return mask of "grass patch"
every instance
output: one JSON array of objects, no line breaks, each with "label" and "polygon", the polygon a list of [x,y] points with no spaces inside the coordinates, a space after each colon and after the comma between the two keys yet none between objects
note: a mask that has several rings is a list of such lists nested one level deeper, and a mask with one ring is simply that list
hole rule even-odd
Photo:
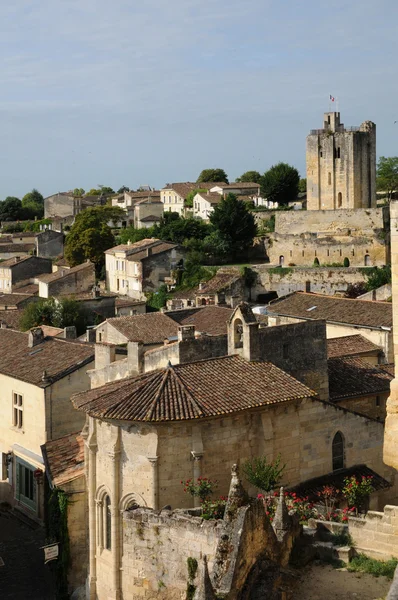
[{"label": "grass patch", "polygon": [[368,573],[374,575],[375,577],[384,576],[392,580],[393,578],[395,569],[398,563],[398,559],[393,559],[386,561],[382,561],[370,558],[363,554],[360,554],[356,557],[354,557],[347,567],[347,570],[351,572],[359,572]]}]

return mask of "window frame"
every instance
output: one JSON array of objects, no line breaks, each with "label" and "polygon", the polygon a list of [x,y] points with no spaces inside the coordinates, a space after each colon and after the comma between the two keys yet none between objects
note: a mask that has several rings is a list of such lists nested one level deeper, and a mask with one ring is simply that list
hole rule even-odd
[{"label": "window frame", "polygon": [[24,416],[23,395],[17,392],[12,391],[12,426],[17,429],[23,431],[24,425]]}]

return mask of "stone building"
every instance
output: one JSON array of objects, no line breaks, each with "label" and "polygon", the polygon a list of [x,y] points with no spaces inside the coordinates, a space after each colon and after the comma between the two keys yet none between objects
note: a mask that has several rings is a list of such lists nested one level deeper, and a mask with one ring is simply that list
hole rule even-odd
[{"label": "stone building", "polygon": [[355,334],[359,334],[383,350],[384,356],[382,362],[393,362],[392,304],[387,302],[372,302],[355,299],[332,297],[319,294],[297,292],[273,301],[269,304],[267,309],[269,322],[276,324],[292,323],[301,321],[326,320],[327,338],[337,338]]},{"label": "stone building", "polygon": [[0,292],[4,290],[5,292],[10,293],[16,285],[29,280],[41,274],[50,273],[52,272],[52,264],[50,259],[33,256],[28,256],[24,257],[15,257],[1,263],[0,264]]},{"label": "stone building", "polygon": [[[126,522],[125,510],[137,505],[158,509],[166,504],[174,507],[189,508],[190,502],[179,481],[202,475],[219,480],[219,493],[227,494],[231,464],[253,456],[266,455],[270,460],[280,453],[287,465],[284,476],[290,487],[338,469],[347,469],[363,463],[386,480],[387,488],[374,494],[372,506],[384,506],[386,498],[393,499],[397,496],[394,470],[383,465],[381,454],[383,423],[328,402],[328,377],[325,323],[321,321],[291,324],[277,327],[260,327],[248,305],[237,306],[229,321],[228,336],[228,355],[184,362],[176,358],[159,368],[161,354],[171,356],[171,350],[193,355],[202,343],[187,326],[180,327],[178,343],[143,354],[142,344],[129,342],[127,359],[114,361],[112,346],[96,345],[96,369],[90,372],[92,390],[73,396],[72,401],[77,410],[86,413],[88,418],[83,432],[89,509],[89,598],[123,597],[127,600],[134,598],[144,586],[144,597],[173,598],[166,590],[154,589],[150,562],[144,561],[140,570],[133,571],[132,548],[141,547],[134,534],[138,521],[133,517],[134,526]],[[156,560],[164,560],[162,548],[153,544],[144,524],[140,531]],[[152,353],[159,355],[156,361],[147,362]],[[215,564],[211,563],[213,580]]]},{"label": "stone building", "polygon": [[0,502],[7,502],[25,512],[31,517],[42,521],[44,512],[43,475],[45,471],[40,445],[83,427],[84,419],[71,407],[70,394],[90,388],[87,369],[93,366],[94,351],[92,346],[46,336],[40,327],[25,333],[0,328],[0,343],[3,350],[0,356],[0,376],[1,392],[0,415],[0,447],[2,468],[0,486]]},{"label": "stone building", "polygon": [[58,270],[52,273],[42,275],[38,277],[39,285],[39,296],[43,298],[78,294],[85,292],[91,291],[95,285],[95,267],[93,263],[88,261],[72,268],[58,268]]},{"label": "stone building", "polygon": [[44,218],[66,218],[72,216],[74,217],[86,208],[98,206],[104,206],[111,194],[103,194],[99,195],[78,197],[74,196],[72,192],[59,192],[44,199]]},{"label": "stone building", "polygon": [[333,210],[341,208],[348,209],[367,209],[376,207],[376,124],[366,120],[360,127],[345,127],[340,121],[340,113],[336,112],[324,113],[323,129],[313,129],[307,137],[306,159],[307,165],[307,210]]},{"label": "stone building", "polygon": [[140,300],[145,298],[145,292],[156,292],[166,279],[170,279],[171,272],[183,264],[185,253],[184,249],[170,242],[164,242],[155,238],[148,238],[133,244],[129,243],[117,246],[106,251],[105,256],[106,280],[107,289],[111,292],[135,298]]}]

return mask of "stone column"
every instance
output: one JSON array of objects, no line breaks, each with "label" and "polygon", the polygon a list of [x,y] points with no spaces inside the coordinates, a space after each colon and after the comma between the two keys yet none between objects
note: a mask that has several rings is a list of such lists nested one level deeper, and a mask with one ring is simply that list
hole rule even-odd
[{"label": "stone column", "polygon": [[88,493],[89,527],[89,572],[88,576],[89,594],[89,600],[96,600],[96,543],[96,505],[95,501],[96,487],[96,460],[97,446],[95,436],[92,435],[86,438],[86,443],[88,462],[87,461]]},{"label": "stone column", "polygon": [[[193,458],[193,478],[195,482],[202,474],[202,464],[203,452],[191,451],[191,454]],[[199,507],[200,505],[200,498],[196,496],[194,496],[194,507]]]},{"label": "stone column", "polygon": [[121,526],[119,505],[120,501],[120,428],[116,426],[117,434],[117,438],[113,450],[109,454],[112,464],[112,487],[111,510],[111,541],[112,563],[112,588],[114,591],[114,600],[120,600],[121,596],[120,581],[121,580],[120,573],[121,566],[120,561],[120,546]]},{"label": "stone column", "polygon": [[152,501],[151,503],[154,510],[158,510],[158,456],[153,457],[148,457],[149,462],[151,463],[152,471]]}]

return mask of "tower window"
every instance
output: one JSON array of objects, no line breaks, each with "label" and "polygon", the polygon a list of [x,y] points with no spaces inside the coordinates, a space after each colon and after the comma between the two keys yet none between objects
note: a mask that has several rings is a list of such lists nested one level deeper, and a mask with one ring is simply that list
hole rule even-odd
[{"label": "tower window", "polygon": [[341,156],[340,155],[340,147],[338,147],[337,150],[337,157],[339,160]]},{"label": "tower window", "polygon": [[331,119],[329,114],[328,116],[328,123],[330,126],[331,123]]},{"label": "tower window", "polygon": [[328,185],[331,185],[331,172],[329,172],[328,175]]},{"label": "tower window", "polygon": [[332,447],[332,465],[333,471],[339,469],[344,468],[345,464],[344,439],[341,432],[337,432],[333,438]]},{"label": "tower window", "polygon": [[342,206],[342,194],[340,191],[338,194],[337,204],[338,208],[341,208]]},{"label": "tower window", "polygon": [[323,157],[323,153],[321,149],[320,154],[321,159]]}]

